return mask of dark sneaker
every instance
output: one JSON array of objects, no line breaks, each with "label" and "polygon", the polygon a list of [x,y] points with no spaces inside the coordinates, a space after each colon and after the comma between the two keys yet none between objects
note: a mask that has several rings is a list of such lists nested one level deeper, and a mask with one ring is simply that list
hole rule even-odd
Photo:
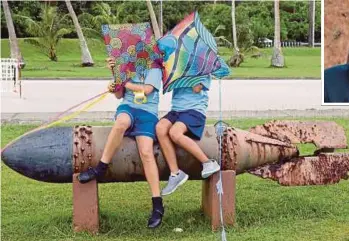
[{"label": "dark sneaker", "polygon": [[207,178],[213,174],[219,171],[220,170],[220,166],[215,160],[211,159],[207,162],[203,163],[203,169],[201,173],[203,179]]},{"label": "dark sneaker", "polygon": [[168,195],[174,192],[176,189],[187,181],[189,176],[185,173],[183,171],[179,170],[178,174],[175,176],[170,175],[167,185],[161,192],[162,197],[163,196]]},{"label": "dark sneaker", "polygon": [[148,228],[152,228],[153,229],[159,227],[162,222],[162,218],[164,214],[164,209],[160,210],[161,209],[153,209],[153,210],[150,217],[148,221]]},{"label": "dark sneaker", "polygon": [[78,181],[83,184],[88,182],[94,179],[96,179],[97,175],[96,177],[96,171],[93,169],[95,168],[89,167],[87,171],[83,172],[80,173],[77,177]]}]

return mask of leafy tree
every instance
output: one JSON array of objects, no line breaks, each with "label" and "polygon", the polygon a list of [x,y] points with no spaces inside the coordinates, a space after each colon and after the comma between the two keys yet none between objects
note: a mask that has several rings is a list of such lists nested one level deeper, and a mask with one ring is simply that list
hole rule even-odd
[{"label": "leafy tree", "polygon": [[[150,18],[146,1],[85,1],[72,1],[72,4],[85,35],[92,36],[100,38],[101,26],[102,23],[132,23],[150,21]],[[217,1],[215,5],[212,1],[180,1],[163,1],[163,22],[164,32],[170,30],[187,15],[196,10],[199,11],[201,17],[204,23],[212,33],[219,25],[224,25],[226,29],[220,29],[218,34],[228,39],[232,39],[231,20],[231,1]],[[274,39],[274,9],[272,1],[244,1],[236,0],[236,17],[237,39],[238,46],[242,48],[257,44],[260,38]],[[282,41],[293,40],[307,42],[309,33],[308,6],[308,1],[280,1],[280,37]],[[29,17],[36,21],[40,21],[40,15],[37,14],[44,3],[40,1],[14,1],[9,3],[13,15],[20,15]],[[315,42],[321,41],[321,2],[316,0],[315,15]],[[25,25],[15,24],[17,37],[25,37],[32,36],[26,30]],[[68,12],[64,1],[56,1],[58,12],[67,14]],[[2,37],[8,37],[8,35],[3,13],[2,13]],[[155,13],[159,13],[160,1],[152,1],[152,3]],[[63,37],[75,38],[78,36],[73,32]]]},{"label": "leafy tree", "polygon": [[92,5],[91,12],[92,13],[86,12],[85,12],[79,15],[78,19],[81,24],[84,28],[85,30],[88,29],[92,30],[93,29],[99,32],[100,32],[101,26],[103,24],[116,24],[120,23],[118,12],[112,9],[112,8],[108,3],[102,2],[96,2]]},{"label": "leafy tree", "polygon": [[63,36],[72,32],[74,30],[68,26],[68,22],[69,16],[68,14],[63,15],[57,12],[57,7],[48,5],[47,3],[41,6],[41,10],[39,14],[39,20],[35,20],[27,16],[15,15],[18,22],[26,27],[27,33],[37,38],[24,39],[26,42],[35,46],[39,48],[44,54],[48,56],[51,61],[57,61],[57,47],[60,41]]}]

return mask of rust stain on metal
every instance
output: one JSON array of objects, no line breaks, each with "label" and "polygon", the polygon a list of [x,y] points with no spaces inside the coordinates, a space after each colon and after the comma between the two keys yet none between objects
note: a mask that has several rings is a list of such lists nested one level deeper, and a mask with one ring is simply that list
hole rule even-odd
[{"label": "rust stain on metal", "polygon": [[250,132],[291,144],[302,143],[313,143],[316,147],[320,149],[327,148],[347,148],[347,142],[345,134],[344,128],[334,122],[316,121],[284,121],[274,120],[258,126],[254,127],[249,130]]},{"label": "rust stain on metal", "polygon": [[273,164],[269,164],[247,171],[250,173],[263,178],[266,178],[278,181],[279,184],[287,186],[317,185],[321,185],[338,183],[342,179],[347,179],[349,172],[349,153],[323,153],[318,156],[302,157],[295,158],[287,162],[281,162]]},{"label": "rust stain on metal", "polygon": [[283,160],[287,160],[299,155],[297,147],[291,144],[245,131],[228,127],[223,136],[222,157],[222,170],[235,170],[240,173],[247,169],[265,164],[266,163],[271,163]]},{"label": "rust stain on metal", "polygon": [[91,166],[91,162],[93,157],[92,138],[93,131],[91,126],[75,126],[74,130],[73,151],[73,167],[74,173],[78,173],[87,169],[87,167]]}]

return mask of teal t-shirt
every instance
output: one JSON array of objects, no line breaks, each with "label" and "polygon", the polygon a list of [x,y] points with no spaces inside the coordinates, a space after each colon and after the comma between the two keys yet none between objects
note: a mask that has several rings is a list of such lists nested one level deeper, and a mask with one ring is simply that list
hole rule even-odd
[{"label": "teal t-shirt", "polygon": [[172,106],[171,110],[174,111],[181,112],[179,111],[193,110],[197,111],[203,114],[204,115],[206,115],[206,111],[208,106],[208,91],[210,87],[211,81],[211,77],[208,75],[204,76],[202,76],[202,80],[201,84],[203,85],[203,89],[198,93],[195,93],[191,87],[183,88],[178,88],[173,90],[172,99]]},{"label": "teal t-shirt", "polygon": [[345,64],[343,65],[339,65],[329,68],[324,71],[324,102],[327,103],[349,103],[349,64]]},{"label": "teal t-shirt", "polygon": [[133,80],[132,78],[132,83],[139,84],[145,84],[151,85],[155,88],[154,89],[150,94],[146,96],[147,98],[147,102],[143,104],[138,104],[134,103],[134,93],[126,88],[126,91],[122,102],[121,105],[128,105],[133,108],[137,109],[141,109],[146,111],[157,116],[158,114],[159,95],[159,91],[161,87],[162,76],[162,72],[160,68],[155,68],[149,70],[143,83],[142,82],[137,75]]}]

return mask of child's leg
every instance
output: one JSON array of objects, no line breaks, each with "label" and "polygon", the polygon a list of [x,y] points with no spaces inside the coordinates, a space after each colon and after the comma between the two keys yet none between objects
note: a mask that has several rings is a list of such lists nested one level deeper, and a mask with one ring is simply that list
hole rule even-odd
[{"label": "child's leg", "polygon": [[116,150],[120,145],[123,139],[124,134],[126,130],[130,127],[131,123],[131,120],[129,115],[125,113],[120,113],[117,117],[117,118],[108,137],[101,159],[101,161],[108,164],[111,160]]},{"label": "child's leg", "polygon": [[160,195],[160,186],[158,169],[154,155],[153,150],[153,138],[146,136],[136,136],[136,140],[139,152],[143,165],[145,173],[146,178],[151,190],[152,196],[152,204],[153,208],[152,213],[148,221],[148,228],[155,228],[159,226],[162,221],[162,217],[164,214],[164,209],[162,199]]},{"label": "child's leg", "polygon": [[177,173],[179,170],[176,157],[175,148],[174,144],[173,143],[170,138],[169,133],[170,129],[173,125],[169,120],[165,119],[162,119],[157,123],[156,128],[156,134],[163,153],[168,164],[171,173]]},{"label": "child's leg", "polygon": [[171,138],[172,141],[183,148],[190,153],[197,159],[201,162],[204,163],[208,161],[209,159],[196,142],[190,138],[184,135],[188,130],[185,124],[181,122],[175,122],[175,123],[170,129],[169,134]]},{"label": "child's leg", "polygon": [[129,115],[125,113],[120,113],[117,118],[108,137],[101,159],[95,168],[90,168],[86,171],[82,172],[78,175],[78,179],[80,183],[86,183],[98,177],[103,177],[107,171],[108,166],[116,150],[120,145],[122,141],[125,131],[130,127],[131,123],[131,119]]},{"label": "child's leg", "polygon": [[145,173],[146,178],[149,184],[151,191],[153,197],[159,197],[160,195],[160,186],[158,168],[155,159],[153,151],[153,139],[147,136],[137,136],[136,139],[139,152],[143,165]]}]

